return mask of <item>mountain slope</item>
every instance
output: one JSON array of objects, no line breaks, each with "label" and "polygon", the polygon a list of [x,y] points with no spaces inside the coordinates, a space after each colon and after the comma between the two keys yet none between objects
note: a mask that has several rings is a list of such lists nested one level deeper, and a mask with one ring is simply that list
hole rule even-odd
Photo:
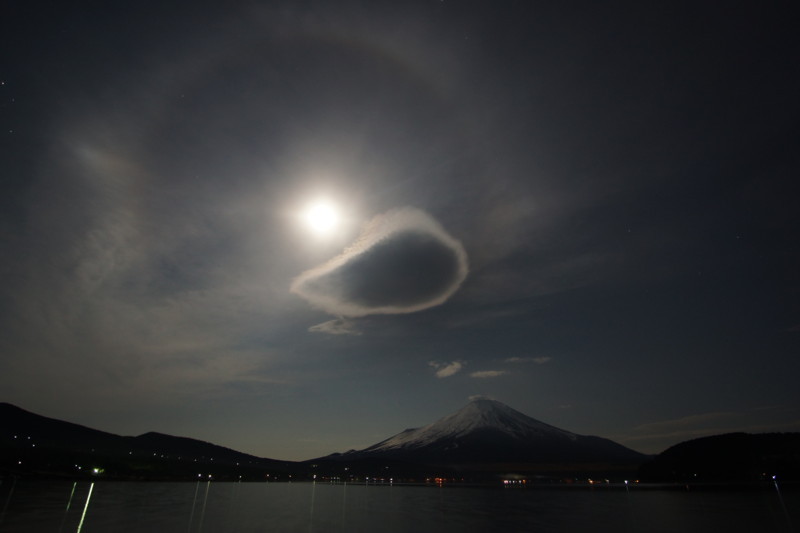
[{"label": "mountain slope", "polygon": [[422,428],[410,429],[372,446],[364,451],[370,451],[420,448],[447,438],[463,438],[476,431],[489,430],[515,438],[564,438],[574,441],[579,436],[543,423],[519,412],[500,402],[484,399],[473,401],[458,411]]},{"label": "mountain slope", "polygon": [[360,451],[351,451],[339,457],[350,459],[383,457],[393,459],[434,464],[502,463],[636,463],[644,461],[647,457],[604,438],[578,435],[552,426],[525,415],[500,402],[486,399],[479,399],[471,402],[459,411],[421,428],[407,430]]},{"label": "mountain slope", "polygon": [[195,476],[199,466],[203,472],[230,475],[264,469],[274,472],[285,469],[289,462],[260,458],[199,440],[151,432],[136,437],[122,436],[35,414],[7,403],[0,403],[0,469],[45,472],[56,475],[77,475],[80,465],[101,465],[115,475],[123,477],[168,477],[190,475]]},{"label": "mountain slope", "polygon": [[94,450],[98,453],[129,452],[156,452],[160,454],[176,454],[190,452],[186,455],[216,457],[225,460],[246,460],[261,459],[217,445],[194,439],[173,436],[152,432],[135,437],[118,435],[86,427],[81,425],[46,417],[26,411],[9,403],[0,403],[0,423],[2,427],[4,441],[8,438],[21,441],[31,441],[40,447],[66,450],[85,451]]}]

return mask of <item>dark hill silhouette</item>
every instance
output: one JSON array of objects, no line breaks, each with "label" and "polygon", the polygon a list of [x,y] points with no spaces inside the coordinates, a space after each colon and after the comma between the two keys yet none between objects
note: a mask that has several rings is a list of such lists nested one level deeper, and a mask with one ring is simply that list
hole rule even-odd
[{"label": "dark hill silhouette", "polygon": [[8,403],[0,403],[0,420],[2,424],[2,436],[4,444],[15,444],[6,440],[33,440],[39,447],[54,447],[73,450],[89,450],[93,448],[112,449],[123,447],[120,436],[72,423],[35,414]]},{"label": "dark hill silhouette", "polygon": [[198,474],[235,479],[239,477],[260,478],[268,473],[274,476],[286,475],[293,463],[257,457],[199,440],[151,432],[135,437],[118,435],[31,413],[8,403],[0,403],[0,469],[13,472],[68,476],[90,475],[96,467],[108,476],[130,478],[195,478]]},{"label": "dark hill silhouette", "polygon": [[640,480],[652,482],[669,482],[694,483],[713,482],[717,483],[767,481],[771,480],[773,475],[783,480],[800,480],[800,433],[774,433],[760,434],[733,433],[695,439],[672,446],[641,467]]}]

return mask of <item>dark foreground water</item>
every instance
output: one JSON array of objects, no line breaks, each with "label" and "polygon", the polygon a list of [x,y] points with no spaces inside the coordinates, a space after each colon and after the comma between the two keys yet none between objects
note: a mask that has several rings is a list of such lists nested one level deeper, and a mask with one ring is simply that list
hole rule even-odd
[{"label": "dark foreground water", "polygon": [[5,479],[0,487],[0,532],[249,532],[359,532],[363,531],[398,532],[503,531],[548,532],[552,531],[667,532],[789,532],[800,526],[800,491],[689,492],[669,490],[546,490],[455,487],[334,485],[305,483],[204,483],[46,482]]}]

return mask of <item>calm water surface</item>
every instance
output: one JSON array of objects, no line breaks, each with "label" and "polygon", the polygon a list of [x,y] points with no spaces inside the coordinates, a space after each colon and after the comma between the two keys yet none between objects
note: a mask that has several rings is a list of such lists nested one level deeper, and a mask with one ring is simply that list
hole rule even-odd
[{"label": "calm water surface", "polygon": [[800,493],[795,491],[697,492],[646,490],[534,490],[452,487],[337,485],[304,483],[180,483],[68,482],[16,481],[5,479],[0,487],[0,532],[220,532],[342,532],[379,531],[383,532],[516,531],[544,532],[588,530],[622,532],[710,532],[792,532],[800,525]]}]

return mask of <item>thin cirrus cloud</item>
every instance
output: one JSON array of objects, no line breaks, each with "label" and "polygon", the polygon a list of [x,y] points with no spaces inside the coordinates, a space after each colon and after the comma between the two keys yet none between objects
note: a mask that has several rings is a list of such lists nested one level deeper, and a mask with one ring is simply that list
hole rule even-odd
[{"label": "thin cirrus cloud", "polygon": [[358,336],[363,333],[354,325],[353,321],[342,318],[331,320],[309,327],[308,331],[336,335],[349,335]]},{"label": "thin cirrus cloud", "polygon": [[431,361],[427,364],[437,370],[436,371],[435,374],[437,378],[444,378],[449,377],[459,372],[463,367],[463,363],[458,361],[448,362]]},{"label": "thin cirrus cloud", "polygon": [[359,317],[374,314],[396,314],[416,312],[442,304],[456,292],[468,273],[467,255],[461,243],[448,234],[440,224],[428,214],[416,208],[407,207],[390,210],[368,222],[357,240],[336,257],[301,274],[291,283],[291,291],[307,300],[311,305],[338,317]]},{"label": "thin cirrus cloud", "polygon": [[544,364],[551,361],[553,359],[548,356],[540,356],[538,357],[512,357],[505,359],[505,363],[526,363],[530,362],[538,364]]},{"label": "thin cirrus cloud", "polygon": [[508,372],[504,370],[486,370],[482,371],[478,371],[470,373],[470,377],[475,378],[483,379],[488,378],[493,378],[501,376],[507,374]]}]

